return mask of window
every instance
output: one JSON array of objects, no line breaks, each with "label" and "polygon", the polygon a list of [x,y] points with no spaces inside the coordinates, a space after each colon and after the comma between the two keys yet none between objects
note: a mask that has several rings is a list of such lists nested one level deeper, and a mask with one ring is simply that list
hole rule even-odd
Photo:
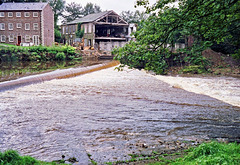
[{"label": "window", "polygon": [[0,23],[0,30],[5,30],[5,23]]},{"label": "window", "polygon": [[0,17],[5,17],[5,16],[4,12],[0,12]]},{"label": "window", "polygon": [[25,42],[30,42],[30,37],[31,36],[27,35],[25,37]]},{"label": "window", "polygon": [[1,42],[6,42],[6,36],[5,35],[1,35]]},{"label": "window", "polygon": [[14,35],[9,35],[9,42],[14,42]]},{"label": "window", "polygon": [[33,12],[33,17],[38,17],[38,12]]},{"label": "window", "polygon": [[40,44],[39,37],[38,35],[33,35],[33,41],[34,45],[39,45]]},{"label": "window", "polygon": [[8,23],[8,30],[13,30],[13,23]]},{"label": "window", "polygon": [[8,17],[13,17],[13,13],[12,12],[8,12]]},{"label": "window", "polygon": [[88,33],[88,25],[85,25],[84,32],[84,33]]},{"label": "window", "polygon": [[89,30],[88,28],[89,31],[87,32],[92,33],[92,26],[93,25],[89,24]]},{"label": "window", "polygon": [[29,12],[25,12],[24,15],[26,17],[30,17],[30,13]]},{"label": "window", "polygon": [[68,27],[66,27],[66,34],[68,34]]},{"label": "window", "polygon": [[75,33],[76,29],[75,25],[73,25],[73,33]]},{"label": "window", "polygon": [[38,23],[33,23],[33,28],[34,30],[38,30]]},{"label": "window", "polygon": [[25,23],[25,30],[30,30],[30,23]]},{"label": "window", "polygon": [[21,12],[16,12],[16,17],[21,17]]},{"label": "window", "polygon": [[65,34],[65,27],[62,27],[62,34]]},{"label": "window", "polygon": [[17,28],[22,28],[22,23],[17,23]]}]

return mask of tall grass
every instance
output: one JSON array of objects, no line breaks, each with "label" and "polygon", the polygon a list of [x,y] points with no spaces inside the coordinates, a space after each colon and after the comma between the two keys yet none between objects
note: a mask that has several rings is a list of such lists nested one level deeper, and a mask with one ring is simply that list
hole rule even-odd
[{"label": "tall grass", "polygon": [[240,165],[240,144],[234,143],[225,144],[225,143],[212,142],[210,143],[204,143],[197,147],[196,148],[192,148],[191,150],[185,157],[174,160],[170,163],[163,162],[163,161],[151,164],[152,165],[168,164],[173,165]]},{"label": "tall grass", "polygon": [[[0,165],[57,165],[57,163],[55,162],[44,162],[36,160],[36,159],[29,156],[20,156],[17,151],[12,150],[8,150],[3,153],[0,152]],[[60,164],[63,165],[65,164]]]}]

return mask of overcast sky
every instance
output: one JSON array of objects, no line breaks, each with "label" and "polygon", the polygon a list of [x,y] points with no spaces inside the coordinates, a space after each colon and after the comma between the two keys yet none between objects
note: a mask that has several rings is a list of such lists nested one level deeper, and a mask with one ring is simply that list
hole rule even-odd
[{"label": "overcast sky", "polygon": [[[89,2],[96,4],[100,6],[102,10],[113,10],[119,14],[122,12],[120,11],[125,11],[129,10],[134,11],[136,10],[136,8],[134,8],[134,3],[135,5],[136,0],[77,0],[65,0],[67,4],[68,3],[75,2],[81,4],[83,6],[84,6]],[[155,0],[150,0],[150,3],[152,4],[157,1]],[[139,10],[143,11],[145,9],[141,8],[137,8],[138,11]]]}]

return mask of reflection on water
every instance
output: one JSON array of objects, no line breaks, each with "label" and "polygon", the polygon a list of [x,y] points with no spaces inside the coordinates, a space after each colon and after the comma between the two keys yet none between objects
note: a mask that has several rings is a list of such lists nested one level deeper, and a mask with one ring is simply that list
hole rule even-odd
[{"label": "reflection on water", "polygon": [[31,75],[48,72],[51,71],[58,69],[63,69],[73,67],[80,67],[89,66],[103,63],[111,61],[109,60],[99,60],[96,58],[83,58],[82,61],[38,61],[32,62],[27,61],[19,62],[4,62],[0,63],[0,82],[12,80]]}]

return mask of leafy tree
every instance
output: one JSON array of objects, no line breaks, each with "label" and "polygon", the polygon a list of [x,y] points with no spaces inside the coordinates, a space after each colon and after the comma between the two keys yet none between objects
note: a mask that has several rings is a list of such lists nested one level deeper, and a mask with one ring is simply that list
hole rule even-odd
[{"label": "leafy tree", "polygon": [[138,24],[143,20],[147,19],[148,16],[147,15],[145,12],[140,12],[142,11],[137,10],[134,12],[129,10],[127,11],[122,11],[120,14],[120,15],[123,19],[129,23],[138,23]]},{"label": "leafy tree", "polygon": [[[120,48],[117,52],[117,58],[125,64],[135,67],[136,66],[131,64],[140,64],[138,67],[156,71],[158,73],[164,74],[171,64],[178,63],[186,63],[190,65],[201,65],[206,71],[208,68],[208,61],[200,54],[203,50],[210,47],[215,43],[230,41],[233,46],[239,44],[239,36],[234,38],[233,32],[240,27],[240,0],[178,0],[178,7],[171,7],[173,2],[177,2],[177,0],[158,0],[153,6],[149,6],[148,0],[138,0],[136,5],[145,7],[147,12],[151,16],[141,24],[139,29],[135,35],[137,41],[127,44],[124,48]],[[178,53],[171,51],[173,45],[186,36],[193,36],[195,41],[192,46],[184,49],[180,49]]]},{"label": "leafy tree", "polygon": [[57,27],[57,23],[59,19],[59,17],[62,17],[63,15],[64,9],[65,7],[65,3],[67,3],[63,0],[48,0],[49,3],[53,10],[54,14],[54,22],[55,28]]},{"label": "leafy tree", "polygon": [[65,19],[64,22],[70,22],[77,19],[82,17],[83,11],[83,9],[81,5],[77,3],[74,2],[70,2],[72,3],[66,5],[65,10],[66,14],[63,15],[64,19]]},{"label": "leafy tree", "polygon": [[55,41],[60,43],[61,41],[61,33],[56,27],[54,30],[55,37]]},{"label": "leafy tree", "polygon": [[85,7],[83,9],[83,14],[84,16],[95,13],[98,13],[102,11],[100,7],[100,6],[97,5],[92,3],[87,3]]}]

